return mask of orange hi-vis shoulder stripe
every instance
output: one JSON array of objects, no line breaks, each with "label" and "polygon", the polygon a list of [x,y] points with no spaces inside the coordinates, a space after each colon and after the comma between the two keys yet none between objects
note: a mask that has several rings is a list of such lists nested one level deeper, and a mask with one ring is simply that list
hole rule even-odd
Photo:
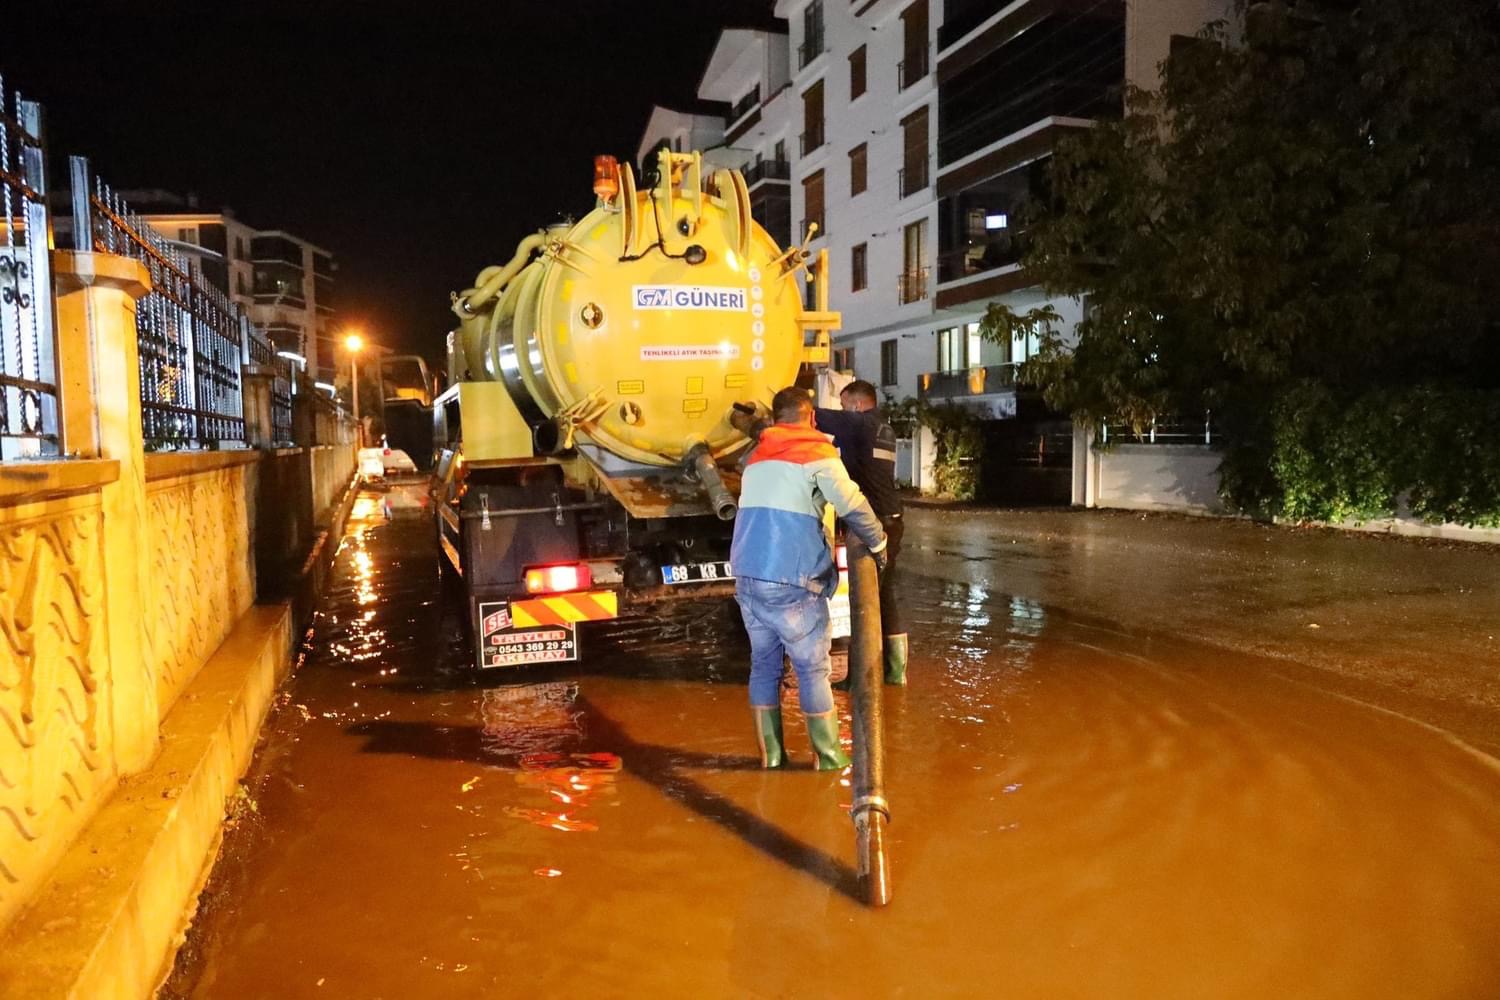
[{"label": "orange hi-vis shoulder stripe", "polygon": [[805,464],[838,457],[838,453],[827,436],[812,428],[775,425],[763,431],[759,443],[746,462],[747,466],[766,461],[780,461],[798,464]]}]

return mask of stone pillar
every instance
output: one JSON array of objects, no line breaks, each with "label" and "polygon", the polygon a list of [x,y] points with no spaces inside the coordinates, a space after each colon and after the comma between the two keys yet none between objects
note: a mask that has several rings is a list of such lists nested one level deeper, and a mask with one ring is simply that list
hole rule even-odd
[{"label": "stone pillar", "polygon": [[101,490],[104,581],[108,602],[107,640],[116,769],[124,776],[147,767],[157,752],[159,715],[154,671],[146,628],[146,602],[152,592],[148,543],[144,453],[135,303],[149,292],[152,282],[147,267],[134,259],[103,253],[56,251],[54,261],[58,299],[59,342],[63,347],[64,447],[76,455],[117,460],[120,477]]},{"label": "stone pillar", "polygon": [[300,372],[294,376],[297,380],[297,390],[293,397],[292,412],[293,442],[299,447],[310,448],[318,443],[316,428],[316,401],[314,395],[317,390],[310,379]]},{"label": "stone pillar", "polygon": [[274,371],[255,365],[242,366],[242,408],[245,422],[246,444],[253,448],[270,448],[276,444],[273,417],[273,393]]}]

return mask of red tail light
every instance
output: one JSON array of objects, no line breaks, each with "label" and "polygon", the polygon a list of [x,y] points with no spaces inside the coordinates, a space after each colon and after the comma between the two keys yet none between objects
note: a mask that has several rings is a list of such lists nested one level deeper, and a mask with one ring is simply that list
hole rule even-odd
[{"label": "red tail light", "polygon": [[528,567],[525,572],[526,589],[530,593],[559,593],[587,589],[593,582],[588,564],[563,564],[558,565],[535,567]]},{"label": "red tail light", "polygon": [[843,544],[836,546],[836,563],[839,570],[844,571],[848,569],[847,550]]}]

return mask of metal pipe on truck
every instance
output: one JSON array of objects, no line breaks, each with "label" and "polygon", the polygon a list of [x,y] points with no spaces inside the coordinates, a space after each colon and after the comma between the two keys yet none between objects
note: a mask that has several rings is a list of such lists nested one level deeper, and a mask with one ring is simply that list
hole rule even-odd
[{"label": "metal pipe on truck", "polygon": [[685,460],[684,464],[695,480],[703,486],[711,508],[721,521],[731,521],[735,518],[738,506],[736,498],[731,494],[725,485],[713,457],[706,444],[701,443],[691,448]]}]

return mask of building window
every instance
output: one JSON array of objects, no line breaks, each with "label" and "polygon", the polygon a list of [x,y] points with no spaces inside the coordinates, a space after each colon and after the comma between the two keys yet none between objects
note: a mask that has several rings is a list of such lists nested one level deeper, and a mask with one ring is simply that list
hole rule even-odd
[{"label": "building window", "polygon": [[867,286],[867,244],[862,243],[853,247],[851,251],[851,291],[856,292],[864,290]]},{"label": "building window", "polygon": [[804,111],[804,130],[801,137],[801,155],[805,156],[824,144],[824,98],[822,81],[818,81],[803,93]]},{"label": "building window", "polygon": [[861,45],[849,55],[850,77],[850,100],[852,101],[863,95],[867,90],[866,69],[866,46]]},{"label": "building window", "polygon": [[881,342],[881,384],[884,387],[899,385],[899,375],[897,353],[899,341],[895,339],[888,339]]},{"label": "building window", "polygon": [[[1039,18],[1024,31],[948,75],[938,89],[938,163],[945,166],[992,145],[1053,115],[1084,119],[1119,116],[1122,109],[1121,84],[1125,77],[1126,4],[1109,3],[1083,7],[1034,4]],[[950,0],[943,14],[944,33],[953,19]],[[989,3],[970,5],[989,10]]]},{"label": "building window", "polygon": [[817,224],[819,236],[826,232],[824,216],[824,172],[820,169],[803,180],[805,212],[801,232],[805,235],[810,224]]},{"label": "building window", "polygon": [[803,11],[803,41],[799,49],[799,69],[804,68],[824,51],[824,24],[822,0],[812,0]]},{"label": "building window", "polygon": [[928,135],[929,117],[927,107],[922,107],[901,120],[903,140],[903,165],[899,172],[899,192],[902,199],[928,187]]},{"label": "building window", "polygon": [[953,327],[939,330],[937,338],[938,355],[937,364],[939,372],[958,372],[981,366],[981,342],[979,323],[973,322],[961,327]]},{"label": "building window", "polygon": [[248,294],[246,278],[244,272],[239,272],[236,277],[236,288],[237,294],[242,296]]},{"label": "building window", "polygon": [[898,85],[900,90],[904,90],[927,76],[929,68],[928,19],[928,0],[918,0],[902,12],[901,17],[903,25],[903,58],[898,67]]},{"label": "building window", "polygon": [[927,297],[928,268],[926,264],[927,223],[924,219],[905,225],[903,233],[903,266],[899,290],[899,303],[906,304],[920,301]]},{"label": "building window", "polygon": [[850,197],[858,195],[867,190],[867,144],[863,143],[849,151],[850,169]]},{"label": "building window", "polygon": [[834,348],[832,358],[832,366],[835,371],[849,373],[854,372],[853,357],[853,348]]},{"label": "building window", "polygon": [[1026,209],[1028,205],[1050,204],[1049,157],[1043,157],[1022,167],[975,182],[941,200],[938,207],[938,283],[949,282],[987,271],[1019,264],[1027,247]]},{"label": "building window", "polygon": [[244,260],[248,259],[247,247],[243,236],[236,238],[236,259],[240,260]]},{"label": "building window", "polygon": [[195,228],[179,228],[177,231],[177,238],[179,242],[190,243],[194,242],[196,234]]}]

